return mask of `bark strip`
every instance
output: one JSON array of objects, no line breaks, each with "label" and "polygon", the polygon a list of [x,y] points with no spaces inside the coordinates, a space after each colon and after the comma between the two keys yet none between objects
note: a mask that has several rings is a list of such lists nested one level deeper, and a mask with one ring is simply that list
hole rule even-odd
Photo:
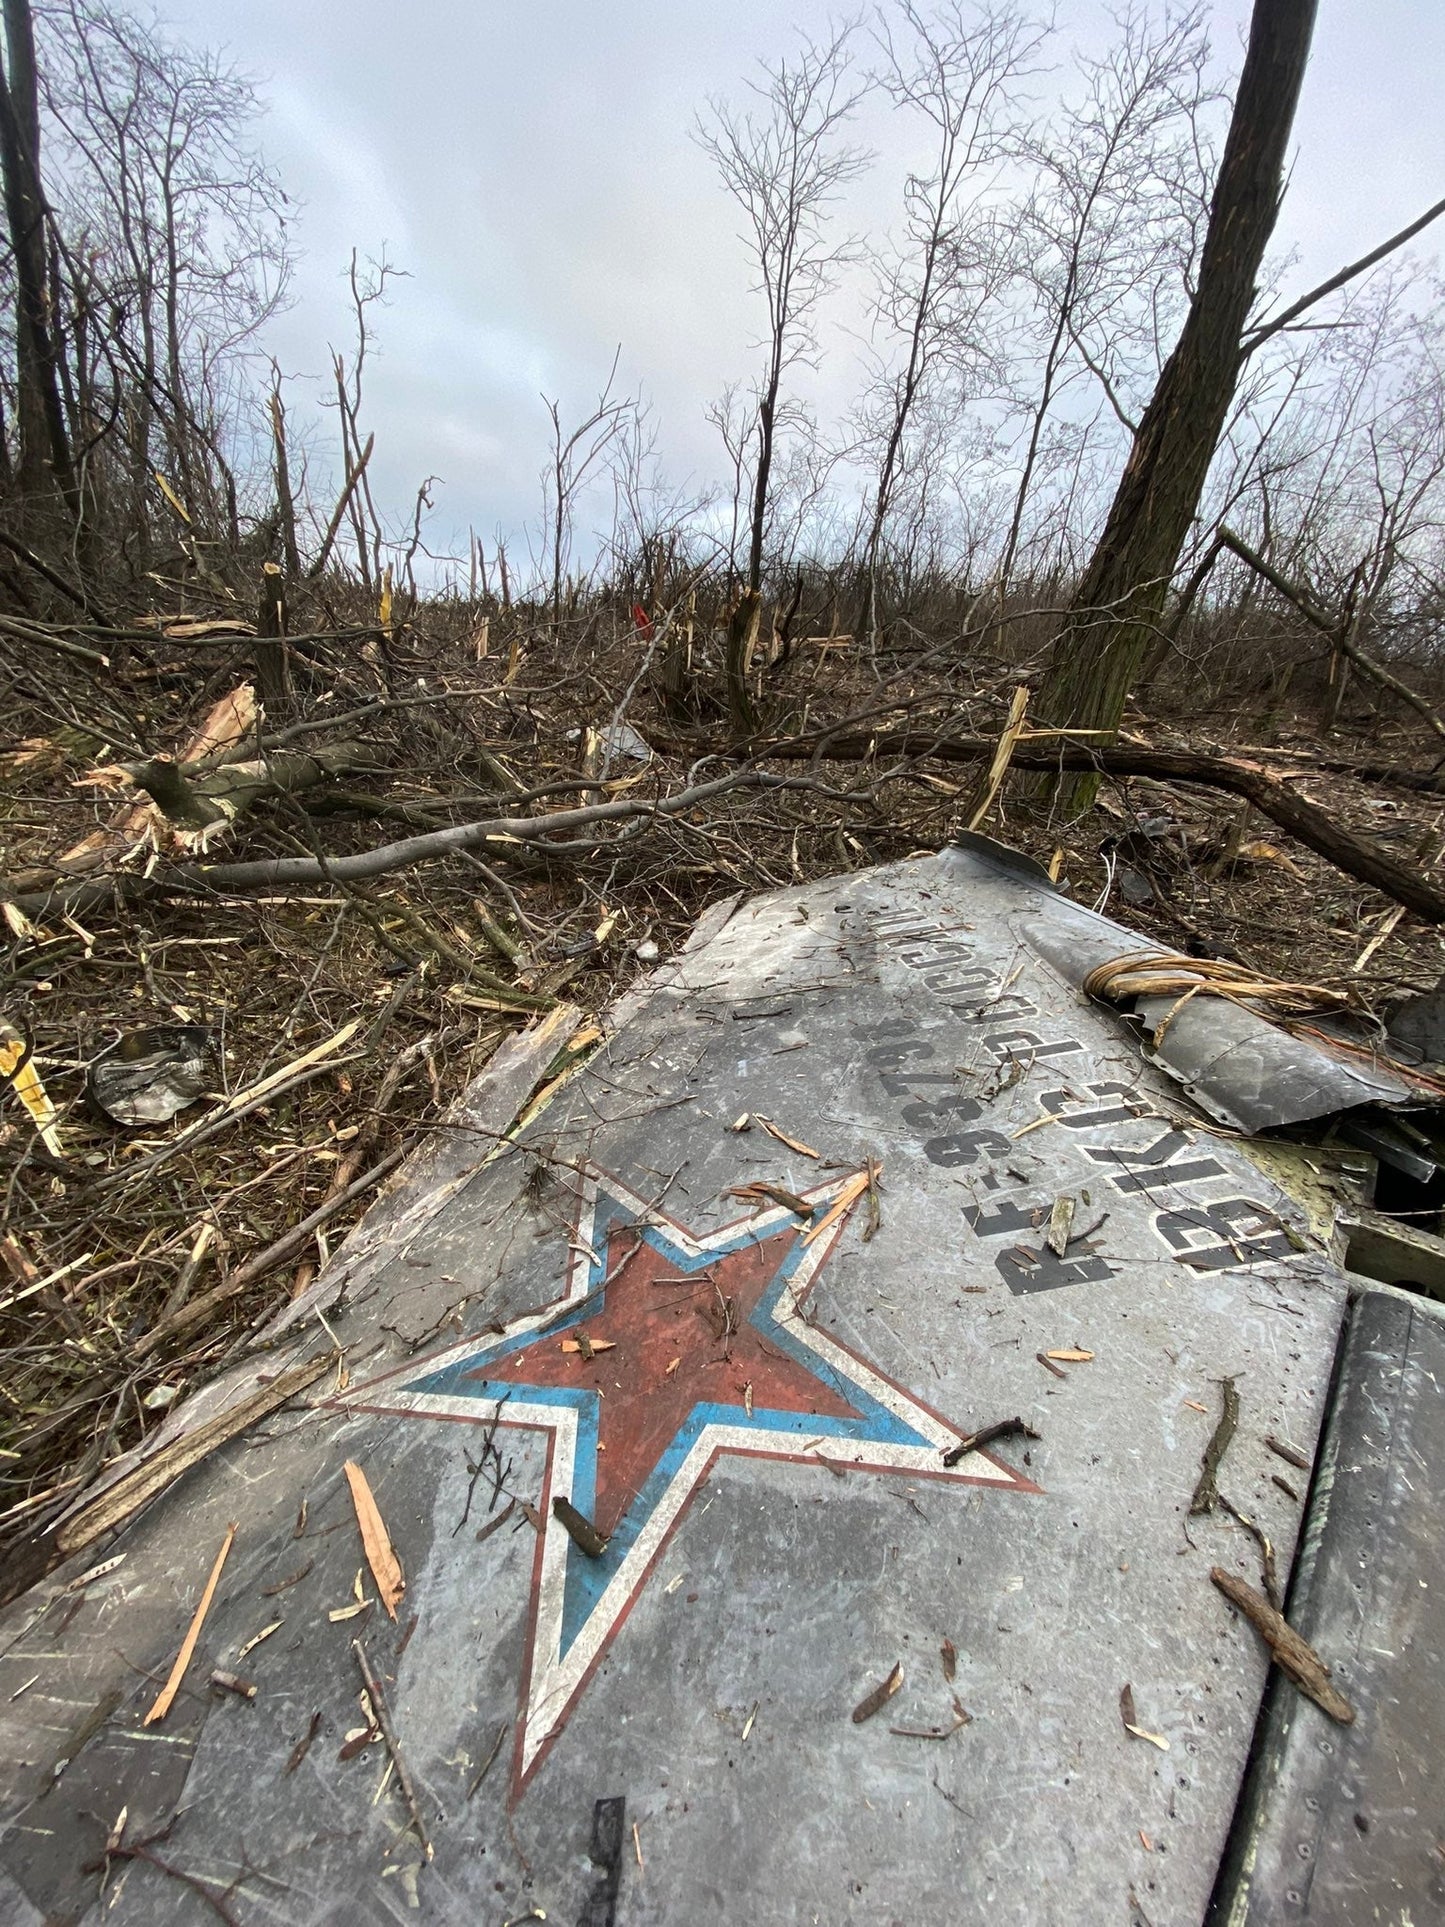
[{"label": "bark strip", "polygon": [[1330,1681],[1330,1670],[1311,1645],[1298,1634],[1264,1596],[1240,1578],[1216,1566],[1210,1572],[1211,1581],[1252,1624],[1269,1646],[1275,1662],[1293,1683],[1336,1721],[1346,1725],[1354,1723],[1355,1709]]}]

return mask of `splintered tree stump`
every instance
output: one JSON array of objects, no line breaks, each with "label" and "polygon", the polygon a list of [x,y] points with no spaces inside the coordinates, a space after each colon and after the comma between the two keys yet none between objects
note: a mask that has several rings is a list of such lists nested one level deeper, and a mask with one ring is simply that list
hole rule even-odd
[{"label": "splintered tree stump", "polygon": [[291,698],[290,664],[286,638],[286,614],[282,571],[275,563],[263,563],[256,626],[257,632],[255,653],[257,680],[263,703],[273,717]]}]

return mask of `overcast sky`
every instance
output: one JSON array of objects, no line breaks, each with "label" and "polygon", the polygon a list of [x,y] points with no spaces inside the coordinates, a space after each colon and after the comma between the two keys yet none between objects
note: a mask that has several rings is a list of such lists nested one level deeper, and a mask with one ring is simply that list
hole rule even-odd
[{"label": "overcast sky", "polygon": [[[432,536],[440,547],[471,524],[485,537],[535,516],[546,423],[539,394],[560,395],[565,413],[586,412],[620,342],[623,380],[642,386],[656,407],[670,476],[702,484],[718,474],[718,446],[703,412],[727,381],[748,375],[759,322],[732,210],[688,132],[708,92],[737,93],[754,60],[787,50],[797,24],[821,33],[837,7],[801,0],[790,13],[763,0],[542,0],[504,7],[478,0],[166,0],[165,16],[184,37],[224,47],[257,78],[268,109],[262,146],[298,205],[296,301],[270,338],[286,373],[318,378],[328,368],[327,343],[348,340],[343,272],[351,249],[387,254],[407,275],[378,321],[379,353],[367,390],[367,425],[377,433],[374,473],[385,508],[400,515],[425,474],[442,478]],[[1290,285],[1298,292],[1373,245],[1445,192],[1445,9],[1439,0],[1323,0],[1295,133],[1295,160],[1276,245],[1300,255]],[[879,164],[846,213],[853,228],[888,218],[910,156],[902,124],[875,109],[865,127]],[[1057,0],[1058,59],[1075,43],[1098,48],[1108,15],[1090,0]],[[1248,0],[1219,0],[1207,9],[1219,61],[1236,71],[1248,17]],[[853,372],[847,341],[832,339],[820,377],[820,396],[846,402]]]}]

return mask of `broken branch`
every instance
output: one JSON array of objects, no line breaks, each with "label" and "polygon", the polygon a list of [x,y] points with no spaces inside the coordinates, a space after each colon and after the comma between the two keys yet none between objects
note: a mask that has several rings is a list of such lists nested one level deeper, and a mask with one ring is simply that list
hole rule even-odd
[{"label": "broken branch", "polygon": [[1445,724],[1427,701],[1354,643],[1349,620],[1331,620],[1304,591],[1289,583],[1262,557],[1228,527],[1221,526],[1218,539],[1289,602],[1316,628],[1328,637],[1334,649],[1363,673],[1396,695],[1419,714],[1435,734],[1445,739]]},{"label": "broken branch", "polygon": [[1261,1594],[1240,1578],[1216,1566],[1210,1572],[1211,1581],[1252,1624],[1268,1644],[1275,1661],[1286,1675],[1332,1718],[1342,1724],[1352,1724],[1356,1716],[1353,1707],[1330,1681],[1330,1670],[1317,1653]]},{"label": "broken branch", "polygon": [[434,1849],[425,1826],[413,1781],[401,1749],[380,1679],[371,1664],[363,1641],[359,1636],[351,1642],[370,1702],[376,1725],[380,1730],[397,1773],[397,1777],[416,1832],[428,1862],[434,1857]]},{"label": "broken branch", "polygon": [[1035,1440],[1041,1436],[1017,1415],[988,1425],[962,1438],[954,1445],[943,1452],[943,1462],[946,1467],[956,1465],[970,1452],[1004,1437],[1018,1435]]},{"label": "broken branch", "polygon": [[[1051,749],[1020,742],[1013,753],[1012,767],[1047,772],[1091,771],[1113,776],[1134,776],[1221,789],[1248,799],[1274,822],[1340,870],[1401,903],[1432,923],[1445,923],[1445,894],[1417,870],[1404,866],[1379,845],[1355,834],[1256,764],[1195,751],[1161,749],[1125,744],[1087,746],[1061,740]],[[971,763],[992,755],[995,745],[989,738],[942,737],[925,732],[900,732],[832,738],[825,755],[832,760],[866,761],[890,754]],[[807,740],[770,743],[758,753],[771,759],[812,758],[816,746]],[[21,899],[21,908],[32,910],[31,901]]]}]

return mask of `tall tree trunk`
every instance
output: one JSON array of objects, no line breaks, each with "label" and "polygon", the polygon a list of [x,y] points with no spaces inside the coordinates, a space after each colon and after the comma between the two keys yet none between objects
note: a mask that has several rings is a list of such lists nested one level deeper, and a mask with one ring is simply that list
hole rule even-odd
[{"label": "tall tree trunk", "polygon": [[763,557],[773,456],[776,407],[781,382],[783,342],[781,332],[775,329],[767,384],[758,405],[758,458],[752,496],[747,582],[730,617],[725,635],[725,688],[730,720],[736,734],[748,735],[758,728],[759,719],[748,680],[761,620]]},{"label": "tall tree trunk", "polygon": [[876,653],[878,616],[877,575],[884,534],[902,454],[904,437],[923,376],[925,357],[925,332],[930,318],[935,270],[943,238],[942,211],[934,219],[925,251],[923,277],[910,331],[908,360],[896,393],[894,415],[880,465],[864,558],[856,631]]},{"label": "tall tree trunk", "polygon": [[52,293],[48,273],[44,198],[41,186],[38,93],[30,0],[3,0],[5,57],[0,79],[0,170],[16,277],[16,349],[20,487],[28,495],[44,495],[53,484],[73,513],[77,507],[73,471],[58,378],[58,359],[52,323]]},{"label": "tall tree trunk", "polygon": [[[1210,214],[1197,287],[1184,327],[1141,422],[1100,540],[1073,600],[1070,616],[1056,639],[1035,709],[1047,720],[1064,726],[1115,729],[1161,619],[1169,584],[1193,519],[1234,392],[1241,363],[1241,342],[1262,258],[1276,222],[1287,145],[1309,52],[1317,0],[1255,0],[1250,38]],[[1086,807],[1097,788],[1097,778],[1073,783],[1069,806]]]},{"label": "tall tree trunk", "polygon": [[281,394],[279,370],[273,362],[273,385],[269,399],[269,410],[273,433],[275,489],[285,567],[288,580],[294,582],[299,579],[301,572],[297,534],[295,501],[291,483],[285,409]]}]

